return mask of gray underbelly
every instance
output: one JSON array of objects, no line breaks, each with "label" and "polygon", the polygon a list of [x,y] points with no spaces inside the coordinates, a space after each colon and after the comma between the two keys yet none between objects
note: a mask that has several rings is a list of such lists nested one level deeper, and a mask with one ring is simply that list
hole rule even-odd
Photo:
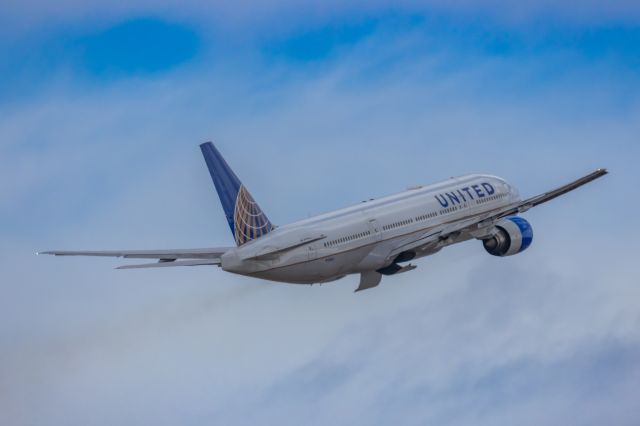
[{"label": "gray underbelly", "polygon": [[356,272],[355,268],[370,251],[370,247],[363,247],[341,253],[291,265],[286,265],[252,273],[251,276],[274,281],[292,283],[309,284],[325,282]]}]

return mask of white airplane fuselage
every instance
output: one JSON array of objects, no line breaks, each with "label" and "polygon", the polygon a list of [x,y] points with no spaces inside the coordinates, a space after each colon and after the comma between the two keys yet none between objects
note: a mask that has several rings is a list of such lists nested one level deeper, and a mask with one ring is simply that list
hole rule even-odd
[{"label": "white airplane fuselage", "polygon": [[[329,282],[350,274],[376,270],[389,265],[388,253],[402,244],[403,239],[411,240],[437,226],[456,222],[504,207],[521,199],[518,191],[504,180],[495,176],[474,174],[452,179],[431,185],[414,188],[400,193],[324,214],[276,228],[269,233],[225,253],[221,258],[221,266],[225,271],[280,282],[306,284]],[[436,252],[445,246],[475,238],[464,232],[429,247],[411,250],[406,260],[427,256]],[[297,245],[301,246],[279,252],[277,248]],[[259,253],[272,253],[263,257]]]}]

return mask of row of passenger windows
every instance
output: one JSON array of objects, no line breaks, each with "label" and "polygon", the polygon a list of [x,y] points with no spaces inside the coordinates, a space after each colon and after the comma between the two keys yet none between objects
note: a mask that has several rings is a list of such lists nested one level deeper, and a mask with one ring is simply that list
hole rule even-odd
[{"label": "row of passenger windows", "polygon": [[435,212],[430,212],[430,213],[416,217],[416,221],[426,220],[427,219],[432,218],[437,216],[437,213]]},{"label": "row of passenger windows", "polygon": [[371,233],[370,231],[366,231],[364,232],[363,232],[347,236],[330,241],[324,243],[324,247],[332,247],[338,244],[344,243],[363,238],[370,235]]},{"label": "row of passenger windows", "polygon": [[445,209],[440,210],[439,214],[442,215],[458,210],[460,208],[457,206],[452,206]]},{"label": "row of passenger windows", "polygon": [[508,194],[504,193],[500,193],[500,194],[493,195],[488,197],[477,199],[476,202],[478,204],[485,203],[490,201],[499,199],[504,197]]},{"label": "row of passenger windows", "polygon": [[[370,230],[362,233],[354,234],[350,236],[344,237],[324,243],[324,247],[331,247],[341,243],[352,241],[370,235]],[[445,209],[440,210],[438,214],[437,212],[432,212],[416,217],[415,221],[420,221],[435,217],[439,214],[442,215],[458,210],[462,207],[456,206],[452,206]],[[408,225],[414,222],[414,219],[411,218],[383,226],[383,230],[389,230]],[[501,198],[507,195],[502,193],[476,200],[478,204]]]},{"label": "row of passenger windows", "polygon": [[398,227],[407,225],[411,223],[413,223],[413,219],[407,219],[401,221],[386,225],[383,226],[383,229],[386,230],[393,229]]},{"label": "row of passenger windows", "polygon": [[[405,220],[386,225],[383,226],[383,230],[387,230],[394,229],[399,227],[408,225],[414,222],[414,220],[410,218]],[[417,216],[415,219],[415,221],[421,221],[436,217],[439,214],[436,212],[430,212],[423,215]],[[438,212],[442,215],[453,211],[458,210],[458,207],[454,206],[449,208],[441,210]]]}]

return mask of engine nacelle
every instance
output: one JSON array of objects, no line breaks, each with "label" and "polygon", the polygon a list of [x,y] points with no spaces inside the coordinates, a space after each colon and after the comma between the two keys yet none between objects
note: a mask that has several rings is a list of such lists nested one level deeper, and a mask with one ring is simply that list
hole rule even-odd
[{"label": "engine nacelle", "polygon": [[531,226],[528,221],[520,217],[515,216],[500,220],[496,225],[497,231],[493,237],[483,240],[483,244],[486,251],[492,255],[497,256],[509,256],[517,254],[525,250],[530,246],[533,236],[533,231]]}]

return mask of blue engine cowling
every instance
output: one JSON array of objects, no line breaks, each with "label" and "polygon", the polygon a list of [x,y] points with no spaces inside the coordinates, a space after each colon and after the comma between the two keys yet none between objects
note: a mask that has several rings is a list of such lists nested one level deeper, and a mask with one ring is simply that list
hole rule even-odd
[{"label": "blue engine cowling", "polygon": [[496,225],[497,231],[493,237],[483,240],[483,244],[486,251],[492,255],[497,256],[509,256],[517,254],[527,249],[531,244],[533,237],[533,231],[531,226],[528,221],[520,217],[515,216],[500,220]]}]

